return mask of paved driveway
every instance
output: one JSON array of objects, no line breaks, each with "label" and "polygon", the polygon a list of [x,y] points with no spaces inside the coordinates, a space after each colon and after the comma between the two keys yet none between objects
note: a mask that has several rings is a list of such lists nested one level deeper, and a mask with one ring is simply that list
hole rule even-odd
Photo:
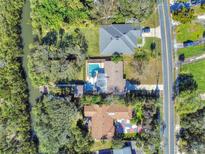
[{"label": "paved driveway", "polygon": [[150,28],[150,32],[148,33],[142,33],[142,37],[154,37],[161,38],[160,26],[159,26],[155,28]]}]

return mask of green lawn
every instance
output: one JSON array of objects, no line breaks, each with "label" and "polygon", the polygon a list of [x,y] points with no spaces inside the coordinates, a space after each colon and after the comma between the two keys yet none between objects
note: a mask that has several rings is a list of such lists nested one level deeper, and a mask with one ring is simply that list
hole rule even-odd
[{"label": "green lawn", "polygon": [[151,37],[146,37],[145,39],[145,43],[143,47],[143,48],[147,50],[151,53],[152,52],[151,49],[151,44],[154,42],[156,45],[155,49],[155,53],[159,53],[157,54],[161,53],[161,40],[159,38]]},{"label": "green lawn", "polygon": [[91,56],[99,56],[100,53],[99,48],[99,27],[97,26],[95,27],[90,27],[80,28],[81,30],[84,34],[88,42],[88,55]]},{"label": "green lawn", "polygon": [[191,64],[187,64],[182,66],[181,69],[182,72],[187,72],[193,74],[194,78],[197,82],[198,84],[198,88],[199,92],[205,92],[205,68],[204,70],[205,66],[205,62],[204,60],[202,61],[196,62]]},{"label": "green lawn", "polygon": [[[132,64],[133,60],[133,56],[125,56],[123,57],[124,61],[124,74],[125,74],[127,79],[133,79],[138,80],[142,83],[140,84],[156,84],[158,79],[160,84],[162,83],[162,72],[161,55],[160,57],[161,51],[161,42],[159,38],[152,37],[149,37],[145,38],[145,43],[143,47],[143,48],[147,50],[147,51],[150,55],[150,59],[143,69],[143,73],[141,75]],[[158,56],[151,56],[152,51],[151,50],[151,45],[154,41],[156,44],[155,52],[152,53],[156,55]]]},{"label": "green lawn", "polygon": [[205,45],[200,45],[196,46],[190,47],[179,49],[177,52],[178,55],[183,54],[185,55],[185,58],[187,58],[203,54],[204,52],[205,54]]},{"label": "green lawn", "polygon": [[195,16],[202,15],[204,15],[205,13],[205,8],[203,8],[200,6],[195,6],[191,8],[195,10],[194,11]]},{"label": "green lawn", "polygon": [[181,24],[176,27],[176,36],[177,42],[183,43],[185,41],[190,40],[195,41],[201,39],[203,35],[204,30],[205,32],[205,28],[202,24],[193,22],[191,23]]}]

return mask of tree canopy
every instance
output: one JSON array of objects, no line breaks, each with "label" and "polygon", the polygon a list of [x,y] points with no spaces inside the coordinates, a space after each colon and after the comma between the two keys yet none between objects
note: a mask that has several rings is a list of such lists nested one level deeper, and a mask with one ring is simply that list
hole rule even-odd
[{"label": "tree canopy", "polygon": [[30,55],[29,56],[29,64],[30,77],[35,85],[38,85],[47,84],[50,82],[54,83],[58,81],[65,80],[70,80],[75,79],[82,66],[84,63],[87,51],[87,44],[85,38],[82,33],[78,30],[75,30],[75,32],[71,34],[66,33],[62,35],[56,32],[49,32],[46,36],[42,38],[41,43],[37,42],[35,46],[30,50],[32,50]]},{"label": "tree canopy", "polygon": [[195,18],[194,14],[194,10],[192,9],[182,8],[181,10],[177,11],[176,10],[173,14],[173,19],[182,23],[182,24],[189,23]]},{"label": "tree canopy", "polygon": [[88,152],[90,147],[91,143],[90,137],[85,133],[83,133],[77,125],[77,123],[81,116],[72,102],[68,99],[52,96],[44,96],[42,100],[35,105],[33,109],[34,119],[34,127],[37,133],[39,140],[39,151],[42,153],[48,153],[52,154],[59,153],[84,153]]},{"label": "tree canopy", "polygon": [[28,100],[28,94],[23,74],[23,70],[21,64],[21,58],[19,57],[22,52],[20,38],[20,23],[21,11],[23,7],[23,0],[0,0],[0,9],[1,7],[0,16],[0,61],[4,61],[4,65],[0,69],[0,153],[35,153],[36,151],[34,144],[31,137],[32,135],[30,122],[30,118]]},{"label": "tree canopy", "polygon": [[86,9],[80,0],[71,0],[73,1],[67,0],[60,0],[62,1],[56,0],[33,0],[31,1],[32,11],[32,19],[33,19],[32,23],[35,29],[36,28],[40,28],[40,27],[44,29],[50,28],[53,29],[59,29],[62,25],[63,23],[74,24],[78,24],[88,19],[88,13]]}]

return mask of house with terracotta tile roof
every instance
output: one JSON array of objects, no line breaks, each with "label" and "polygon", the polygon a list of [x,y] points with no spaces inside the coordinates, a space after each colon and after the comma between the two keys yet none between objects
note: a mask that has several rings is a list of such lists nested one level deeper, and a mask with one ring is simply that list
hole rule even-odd
[{"label": "house with terracotta tile roof", "polygon": [[103,106],[96,105],[84,106],[84,116],[88,118],[90,118],[89,126],[90,132],[91,130],[91,135],[95,140],[108,139],[108,140],[113,138],[116,131],[115,122],[116,121],[121,119],[129,121],[132,117],[132,110],[130,107],[122,106],[124,105],[119,105],[113,104],[115,105],[101,105]]}]

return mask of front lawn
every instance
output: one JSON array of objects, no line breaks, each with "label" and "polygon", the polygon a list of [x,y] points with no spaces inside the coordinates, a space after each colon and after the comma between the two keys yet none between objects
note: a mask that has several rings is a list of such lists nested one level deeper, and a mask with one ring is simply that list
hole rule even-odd
[{"label": "front lawn", "polygon": [[183,65],[181,68],[181,71],[184,72],[190,73],[195,77],[193,78],[197,81],[198,85],[198,88],[199,92],[205,92],[205,69],[204,71],[205,65],[205,61],[203,60],[201,61],[200,61],[190,64]]},{"label": "front lawn", "polygon": [[[154,37],[146,37],[145,39],[145,43],[143,47],[145,49],[151,54],[152,52],[152,48],[154,52],[153,54],[158,54],[158,56],[161,52],[161,39]],[[155,44],[155,48],[153,48],[153,44]]]},{"label": "front lawn", "polygon": [[[141,84],[156,84],[157,82],[158,81],[161,85],[162,81],[162,70],[161,55],[160,57],[161,51],[161,40],[158,38],[152,37],[149,37],[145,38],[145,43],[143,47],[142,48],[146,50],[149,55],[150,59],[147,64],[146,63],[143,69],[143,73],[142,74],[138,72],[134,66],[132,64],[133,60],[134,62],[133,56],[124,56],[124,74],[126,75],[126,79],[133,80],[131,79],[138,80],[139,80]],[[154,49],[153,47],[153,42],[155,45]],[[153,52],[152,50],[153,48]]]},{"label": "front lawn", "polygon": [[196,46],[190,47],[179,49],[177,52],[178,55],[184,54],[185,56],[185,58],[187,58],[200,55],[205,53],[205,46],[203,45],[200,45]]},{"label": "front lawn", "polygon": [[203,35],[204,30],[205,32],[205,27],[201,24],[199,23],[193,22],[191,23],[181,24],[176,27],[176,36],[177,42],[182,43],[188,40],[196,41],[197,40],[201,39]]},{"label": "front lawn", "polygon": [[145,66],[143,70],[143,73],[141,74],[137,71],[135,67],[132,65],[133,57],[129,56],[125,56],[124,59],[124,74],[126,75],[126,79],[133,80],[131,79],[138,80],[139,80],[141,84],[157,84],[157,80],[159,83],[160,84],[162,84],[162,68],[161,59],[159,58],[151,58],[147,64],[145,64]]}]

